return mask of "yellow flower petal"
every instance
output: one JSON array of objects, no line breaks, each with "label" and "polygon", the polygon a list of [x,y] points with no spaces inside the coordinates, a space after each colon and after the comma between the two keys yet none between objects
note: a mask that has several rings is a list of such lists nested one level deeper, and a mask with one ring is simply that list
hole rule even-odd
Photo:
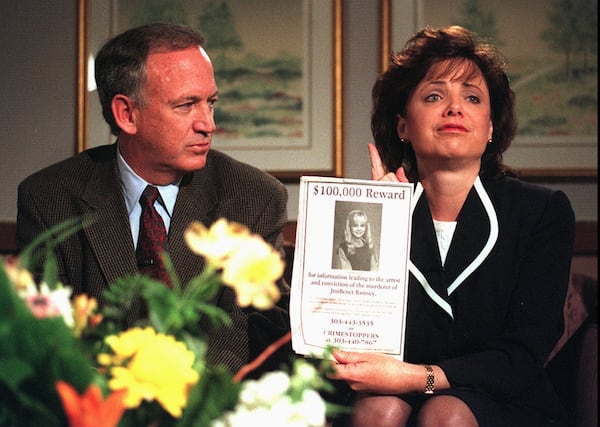
[{"label": "yellow flower petal", "polygon": [[182,343],[176,340],[171,336],[156,333],[152,328],[148,327],[144,329],[133,328],[119,335],[107,338],[107,342],[116,354],[115,359],[127,360],[126,366],[112,366],[111,371],[112,378],[109,382],[109,387],[113,390],[126,389],[127,393],[124,400],[126,407],[134,408],[140,405],[143,400],[157,400],[173,417],[180,417],[187,400],[188,391],[199,379],[199,374],[193,368],[195,355]]}]

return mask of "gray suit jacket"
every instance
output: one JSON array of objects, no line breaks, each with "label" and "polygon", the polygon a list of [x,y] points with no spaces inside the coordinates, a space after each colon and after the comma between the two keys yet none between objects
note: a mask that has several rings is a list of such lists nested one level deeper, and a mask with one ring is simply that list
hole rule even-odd
[{"label": "gray suit jacket", "polygon": [[[56,247],[60,281],[74,288],[74,293],[86,293],[102,302],[102,292],[108,284],[123,276],[137,273],[137,266],[126,206],[120,185],[116,159],[116,144],[91,149],[42,170],[25,179],[18,187],[17,245],[20,250],[46,229],[77,216],[93,215],[94,222]],[[285,188],[278,180],[253,167],[237,161],[213,149],[209,154],[205,168],[190,174],[183,179],[174,209],[169,232],[169,252],[181,283],[186,283],[201,272],[204,266],[202,258],[189,250],[183,239],[183,232],[191,222],[197,220],[208,226],[221,217],[244,224],[280,250],[283,240],[281,231],[286,219],[287,193]],[[287,285],[282,282],[284,296],[281,303],[284,309],[266,313],[250,312],[235,306],[234,297],[228,288],[223,288],[216,301],[219,306],[228,311],[234,322],[232,327],[215,331],[211,334],[210,357],[212,362],[225,364],[232,370],[236,370],[258,352],[265,343],[247,339],[258,317],[261,329],[273,326],[273,331],[256,331],[263,341],[277,338],[289,328],[287,313]],[[38,276],[42,266],[38,264]]]}]

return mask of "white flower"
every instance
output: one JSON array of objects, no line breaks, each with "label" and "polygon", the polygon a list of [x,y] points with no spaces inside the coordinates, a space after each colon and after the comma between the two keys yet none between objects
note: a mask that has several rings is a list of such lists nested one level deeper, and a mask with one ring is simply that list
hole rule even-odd
[{"label": "white flower", "polygon": [[[325,403],[317,391],[310,388],[311,383],[315,383],[315,378],[318,374],[315,368],[307,362],[298,361],[295,367],[294,374],[291,378],[283,371],[270,372],[264,375],[258,380],[250,380],[243,383],[238,403],[234,411],[228,413],[212,424],[213,427],[243,427],[257,424],[262,425],[282,427],[324,427],[326,422],[326,408]],[[291,393],[295,390],[300,392],[300,401],[293,400]]]},{"label": "white flower", "polygon": [[75,324],[74,319],[72,306],[70,300],[72,290],[58,283],[56,290],[50,290],[47,284],[44,282],[39,285],[39,291],[35,286],[29,287],[20,294],[34,315],[39,318],[58,316],[62,316],[66,325],[73,328]]},{"label": "white flower", "polygon": [[[222,419],[212,423],[212,427],[216,427],[218,425],[229,427],[233,427],[240,426],[238,427],[265,425],[265,420],[269,420],[269,423],[272,419],[270,414],[268,408],[257,408],[250,410],[243,407],[239,407],[233,412],[227,413]],[[269,425],[276,425],[278,424],[266,424]],[[216,424],[221,422],[224,424]]]},{"label": "white flower", "polygon": [[307,425],[310,426],[319,427],[325,425],[326,419],[326,406],[324,401],[318,392],[312,389],[305,389],[302,395],[302,401],[297,404],[297,407],[300,413],[304,415]]},{"label": "white flower", "polygon": [[240,403],[250,408],[256,407],[262,405],[269,405],[282,395],[286,393],[289,387],[290,380],[287,374],[278,370],[277,372],[270,372],[266,374],[259,380],[253,380],[247,381],[243,384],[239,399]]}]

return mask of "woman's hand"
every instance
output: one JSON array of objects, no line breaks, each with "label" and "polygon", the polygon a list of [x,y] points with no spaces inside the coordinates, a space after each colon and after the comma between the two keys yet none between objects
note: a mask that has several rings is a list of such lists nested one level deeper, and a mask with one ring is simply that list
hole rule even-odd
[{"label": "woman's hand", "polygon": [[326,375],[332,379],[346,381],[351,388],[356,391],[384,394],[398,394],[422,389],[425,384],[425,372],[423,366],[406,363],[384,354],[378,353],[366,353],[342,351],[337,350],[332,354],[338,364],[334,364],[335,373]]},{"label": "woman's hand", "polygon": [[389,172],[388,173],[382,162],[380,156],[376,147],[373,143],[369,143],[368,146],[371,162],[371,172],[372,180],[382,181],[403,182],[409,182],[401,166],[395,173]]}]

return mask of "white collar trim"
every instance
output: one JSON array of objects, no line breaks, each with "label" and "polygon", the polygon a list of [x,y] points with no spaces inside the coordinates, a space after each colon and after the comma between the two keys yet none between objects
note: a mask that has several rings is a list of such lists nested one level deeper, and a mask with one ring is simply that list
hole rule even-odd
[{"label": "white collar trim", "polygon": [[[499,232],[499,228],[497,216],[490,198],[483,186],[479,177],[477,177],[474,183],[474,187],[478,194],[490,221],[490,233],[487,241],[482,250],[478,255],[457,277],[454,281],[447,289],[447,294],[450,295],[478,268],[489,255],[493,248],[497,240]],[[409,259],[409,270],[421,285],[431,299],[453,318],[453,313],[452,308],[449,303],[437,294],[430,285],[425,277],[419,269]],[[423,192],[423,188],[420,181],[415,188],[411,210],[411,215],[413,214],[417,203]]]}]

